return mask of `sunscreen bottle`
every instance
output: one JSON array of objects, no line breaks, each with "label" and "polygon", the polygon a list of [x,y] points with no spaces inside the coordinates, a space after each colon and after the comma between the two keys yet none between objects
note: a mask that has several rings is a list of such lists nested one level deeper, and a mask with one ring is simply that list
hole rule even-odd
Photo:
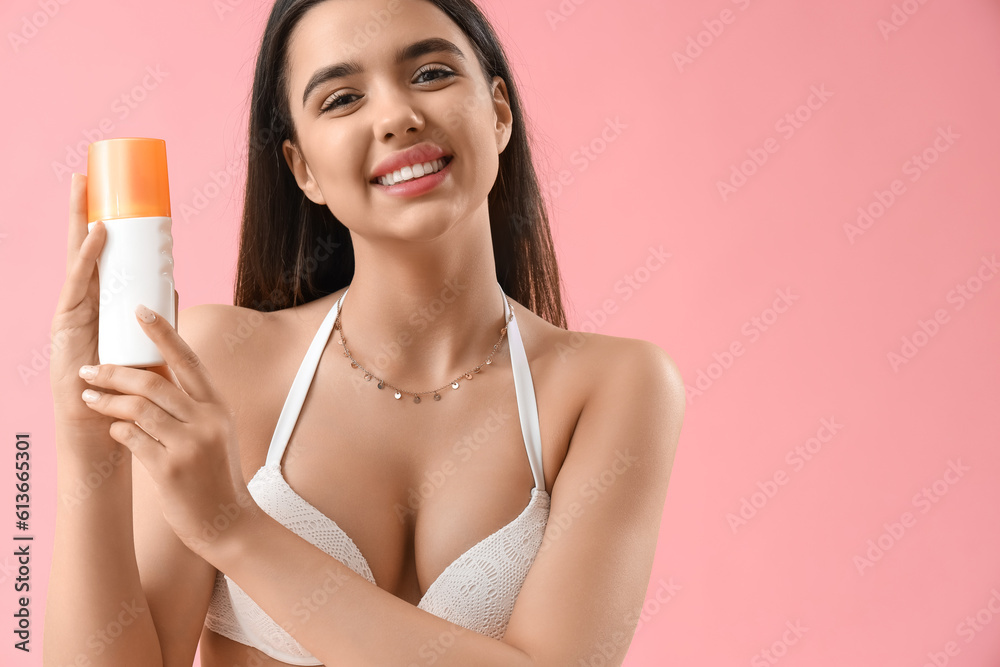
[{"label": "sunscreen bottle", "polygon": [[100,292],[98,337],[99,363],[141,368],[166,364],[156,345],[143,331],[133,311],[140,303],[155,311],[176,329],[171,224],[165,140],[151,138],[115,138],[91,143],[88,149],[87,178],[88,232],[99,219],[106,227],[106,239],[98,260]]}]

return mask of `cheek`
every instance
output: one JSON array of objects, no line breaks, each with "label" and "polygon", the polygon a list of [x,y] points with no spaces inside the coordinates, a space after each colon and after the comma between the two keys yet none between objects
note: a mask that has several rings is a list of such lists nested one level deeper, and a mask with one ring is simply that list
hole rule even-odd
[{"label": "cheek", "polygon": [[492,179],[497,172],[499,163],[497,140],[494,127],[490,122],[492,116],[488,115],[482,121],[478,122],[470,139],[474,147],[475,160],[478,173],[484,177]]},{"label": "cheek", "polygon": [[356,190],[361,186],[366,185],[362,155],[364,149],[352,145],[341,132],[334,136],[316,136],[313,145],[313,175],[326,193],[339,194],[349,194],[351,190]]},{"label": "cheek", "polygon": [[492,100],[486,91],[481,89],[471,90],[466,86],[454,86],[448,90],[450,94],[441,97],[439,105],[431,113],[441,122],[443,139],[451,143],[462,141],[470,142],[473,138],[480,137],[492,126],[493,112]]}]

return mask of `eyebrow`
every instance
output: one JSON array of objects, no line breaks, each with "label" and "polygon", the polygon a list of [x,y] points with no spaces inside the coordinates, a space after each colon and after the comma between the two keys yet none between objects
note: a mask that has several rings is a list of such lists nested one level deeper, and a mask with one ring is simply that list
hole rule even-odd
[{"label": "eyebrow", "polygon": [[[452,54],[463,62],[467,61],[459,47],[444,38],[428,38],[411,44],[398,50],[395,55],[395,63],[399,64],[422,56],[427,54],[443,52]],[[341,78],[362,73],[364,69],[356,60],[326,66],[316,71],[312,76],[305,87],[302,100],[304,107],[313,90],[322,84],[332,79]]]}]

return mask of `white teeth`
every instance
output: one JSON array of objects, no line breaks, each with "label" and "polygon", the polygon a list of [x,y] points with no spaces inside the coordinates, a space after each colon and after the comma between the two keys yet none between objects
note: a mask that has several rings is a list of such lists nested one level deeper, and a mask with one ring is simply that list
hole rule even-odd
[{"label": "white teeth", "polygon": [[441,170],[445,165],[445,159],[441,158],[433,161],[404,167],[391,173],[378,178],[377,182],[386,186],[390,186],[401,182],[415,179]]}]

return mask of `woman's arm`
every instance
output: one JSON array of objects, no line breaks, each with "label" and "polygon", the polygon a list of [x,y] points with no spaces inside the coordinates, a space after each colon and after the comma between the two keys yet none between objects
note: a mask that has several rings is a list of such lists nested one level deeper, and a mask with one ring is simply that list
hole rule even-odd
[{"label": "woman's arm", "polygon": [[443,667],[536,667],[520,649],[466,629],[411,604],[374,585],[337,560],[293,532],[262,511],[251,517],[245,512],[212,543],[206,543],[201,555],[236,582],[266,613],[325,665],[349,665],[353,667],[378,667],[434,664]]},{"label": "woman's arm", "polygon": [[89,411],[80,397],[86,383],[77,375],[80,365],[93,364],[98,357],[98,319],[100,286],[97,263],[107,237],[102,223],[88,230],[87,176],[74,173],[71,178],[67,242],[66,278],[51,323],[52,352],[48,373],[53,399],[57,477],[56,525],[43,637],[43,664],[47,666],[126,664],[131,659],[156,667],[161,663],[157,639],[140,583],[132,542],[131,453],[109,436],[110,421]]},{"label": "woman's arm", "polygon": [[[57,503],[54,547],[44,625],[43,664],[47,667],[70,665],[141,665],[156,667],[162,665],[160,646],[140,580],[133,543],[132,486],[132,454],[105,433],[82,434],[56,423]],[[107,456],[85,454],[101,449],[93,445],[103,439],[107,441]]]},{"label": "woman's arm", "polygon": [[[201,634],[217,570],[181,542],[163,516],[152,478],[127,448],[111,438],[106,429],[86,436],[57,424],[56,443],[58,460],[56,534],[45,620],[43,663],[46,667],[93,666],[191,667]],[[198,305],[180,312],[177,327],[208,366],[217,370],[230,354],[216,341],[227,309]],[[103,449],[113,453],[89,456],[83,452]]]},{"label": "woman's arm", "polygon": [[601,354],[614,361],[614,368],[584,409],[552,494],[550,517],[541,548],[521,590],[503,642],[466,629],[423,610],[374,585],[262,512],[236,520],[215,542],[205,545],[202,556],[233,579],[262,609],[323,663],[364,667],[435,664],[444,667],[549,667],[589,662],[602,647],[612,646],[611,655],[602,655],[603,665],[620,665],[631,641],[649,581],[665,496],[684,411],[684,386],[672,361],[655,344],[611,339]]}]

